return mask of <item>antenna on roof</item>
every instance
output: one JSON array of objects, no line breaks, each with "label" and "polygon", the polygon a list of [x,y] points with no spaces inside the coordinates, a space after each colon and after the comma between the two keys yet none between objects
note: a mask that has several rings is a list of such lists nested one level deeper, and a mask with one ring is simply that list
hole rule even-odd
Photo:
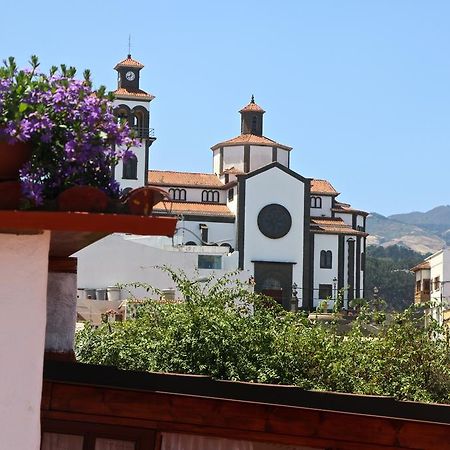
[{"label": "antenna on roof", "polygon": [[131,58],[131,34],[129,34],[128,43],[128,57]]}]

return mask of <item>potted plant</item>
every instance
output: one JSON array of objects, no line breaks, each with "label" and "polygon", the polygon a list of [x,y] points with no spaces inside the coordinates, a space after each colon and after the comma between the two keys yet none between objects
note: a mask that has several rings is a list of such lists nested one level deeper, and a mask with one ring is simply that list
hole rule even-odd
[{"label": "potted plant", "polygon": [[[86,199],[95,191],[93,203],[98,205],[103,198],[102,209],[105,205],[105,198],[119,198],[119,187],[113,177],[113,168],[118,161],[133,156],[129,147],[139,145],[131,136],[128,125],[117,121],[113,113],[111,99],[103,86],[94,91],[90,78],[90,71],[85,71],[83,80],[75,79],[76,69],[63,65],[51,68],[49,74],[38,73],[39,61],[34,55],[30,60],[31,68],[19,71],[14,58],[10,58],[0,70],[0,141],[10,146],[6,152],[16,153],[15,145],[32,147],[22,160],[19,167],[21,189],[28,206],[41,206],[47,201],[55,201],[64,191],[73,190],[63,195],[62,209],[70,209],[70,197],[78,197],[83,194]],[[85,200],[81,204],[89,206],[89,202]]]}]

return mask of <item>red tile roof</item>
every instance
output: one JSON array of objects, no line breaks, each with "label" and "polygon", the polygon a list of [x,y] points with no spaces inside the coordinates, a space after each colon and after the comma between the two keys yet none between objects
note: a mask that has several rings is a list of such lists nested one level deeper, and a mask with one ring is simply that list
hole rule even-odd
[{"label": "red tile roof", "polygon": [[254,96],[252,96],[251,99],[250,103],[243,108],[239,111],[240,113],[245,112],[254,112],[265,113],[265,112],[260,106],[256,104],[254,100]]},{"label": "red tile roof", "polygon": [[251,134],[241,134],[241,135],[226,141],[221,142],[210,148],[213,150],[222,146],[232,146],[249,144],[267,146],[273,147],[274,146],[290,151],[292,147],[277,143],[277,142],[264,136],[260,136]]},{"label": "red tile roof", "polygon": [[329,181],[320,179],[311,179],[311,193],[314,194],[330,195],[335,196],[339,195],[339,194],[334,188]]},{"label": "red tile roof", "polygon": [[349,204],[337,202],[335,202],[335,206],[336,207],[332,208],[332,211],[340,213],[346,213],[351,214],[349,213],[354,213],[366,216],[369,214],[368,212],[352,208]]},{"label": "red tile roof", "polygon": [[323,217],[311,217],[311,232],[315,233],[330,234],[339,234],[352,235],[367,236],[367,233],[355,230],[350,226],[345,223],[341,218]]},{"label": "red tile roof", "polygon": [[222,174],[229,174],[236,175],[240,175],[246,173],[242,170],[238,169],[233,166],[233,167],[228,168],[223,171]]},{"label": "red tile roof", "polygon": [[155,205],[153,209],[154,213],[170,213],[180,215],[191,215],[210,216],[233,217],[235,216],[225,204],[214,203],[186,202],[169,201],[165,202],[161,202]]},{"label": "red tile roof", "polygon": [[429,262],[428,261],[424,261],[422,262],[410,269],[413,273],[414,272],[421,270],[429,270],[430,268],[431,267]]},{"label": "red tile roof", "polygon": [[224,184],[220,180],[215,174],[200,173],[180,172],[170,171],[148,170],[148,182],[153,185],[170,186],[181,186],[197,188],[213,188],[218,189],[223,188]]},{"label": "red tile roof", "polygon": [[156,97],[140,89],[130,88],[120,88],[112,92],[116,98],[140,100],[149,101],[153,100]]},{"label": "red tile roof", "polygon": [[130,54],[129,54],[126,59],[125,59],[118,63],[116,65],[114,68],[116,70],[121,67],[127,67],[138,68],[140,69],[144,67],[144,65],[136,60],[132,59]]}]

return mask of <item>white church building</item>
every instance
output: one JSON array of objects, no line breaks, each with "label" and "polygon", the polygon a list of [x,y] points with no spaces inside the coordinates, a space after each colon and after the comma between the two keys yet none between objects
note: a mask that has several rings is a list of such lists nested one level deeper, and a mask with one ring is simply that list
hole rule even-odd
[{"label": "white church building", "polygon": [[174,239],[115,235],[102,240],[78,253],[78,284],[80,288],[101,289],[120,283],[140,281],[147,282],[161,289],[174,289],[171,279],[153,266],[164,264],[184,270],[195,282],[212,273],[220,274],[239,269],[241,280],[253,280],[255,290],[272,296],[290,310],[294,286],[299,307],[310,311],[324,299],[333,299],[343,291],[345,307],[354,298],[364,297],[366,230],[366,213],[336,200],[339,194],[329,181],[303,176],[290,168],[290,155],[292,148],[264,136],[264,111],[252,97],[250,103],[240,110],[241,122],[240,135],[212,145],[212,173],[192,173],[169,170],[148,170],[149,150],[155,139],[150,126],[150,102],[155,97],[140,89],[140,71],[144,66],[129,56],[115,66],[119,76],[115,104],[117,115],[128,120],[143,142],[142,148],[136,150],[136,159],[116,168],[115,176],[123,188],[151,185],[168,190],[172,201],[157,204],[152,212],[157,215],[174,214],[180,218]]}]

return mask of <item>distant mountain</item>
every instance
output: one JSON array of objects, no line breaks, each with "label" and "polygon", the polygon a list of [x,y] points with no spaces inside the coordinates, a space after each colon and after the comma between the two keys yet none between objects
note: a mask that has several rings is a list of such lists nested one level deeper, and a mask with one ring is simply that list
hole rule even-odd
[{"label": "distant mountain", "polygon": [[[445,246],[446,242],[450,244],[450,224],[446,225],[447,218],[446,213],[448,212],[450,218],[450,206],[442,206],[429,211],[430,216],[426,213],[416,213],[402,214],[386,217],[376,213],[371,213],[367,220],[367,230],[370,235],[368,239],[368,245],[377,245],[385,247],[396,245],[407,247],[422,254],[433,253]],[[419,225],[415,223],[417,216],[419,221],[429,221],[429,223]]]},{"label": "distant mountain", "polygon": [[405,214],[397,214],[389,216],[390,219],[407,224],[415,225],[441,237],[450,245],[450,205],[446,205],[444,206],[439,206],[425,213],[419,212],[413,212]]}]

